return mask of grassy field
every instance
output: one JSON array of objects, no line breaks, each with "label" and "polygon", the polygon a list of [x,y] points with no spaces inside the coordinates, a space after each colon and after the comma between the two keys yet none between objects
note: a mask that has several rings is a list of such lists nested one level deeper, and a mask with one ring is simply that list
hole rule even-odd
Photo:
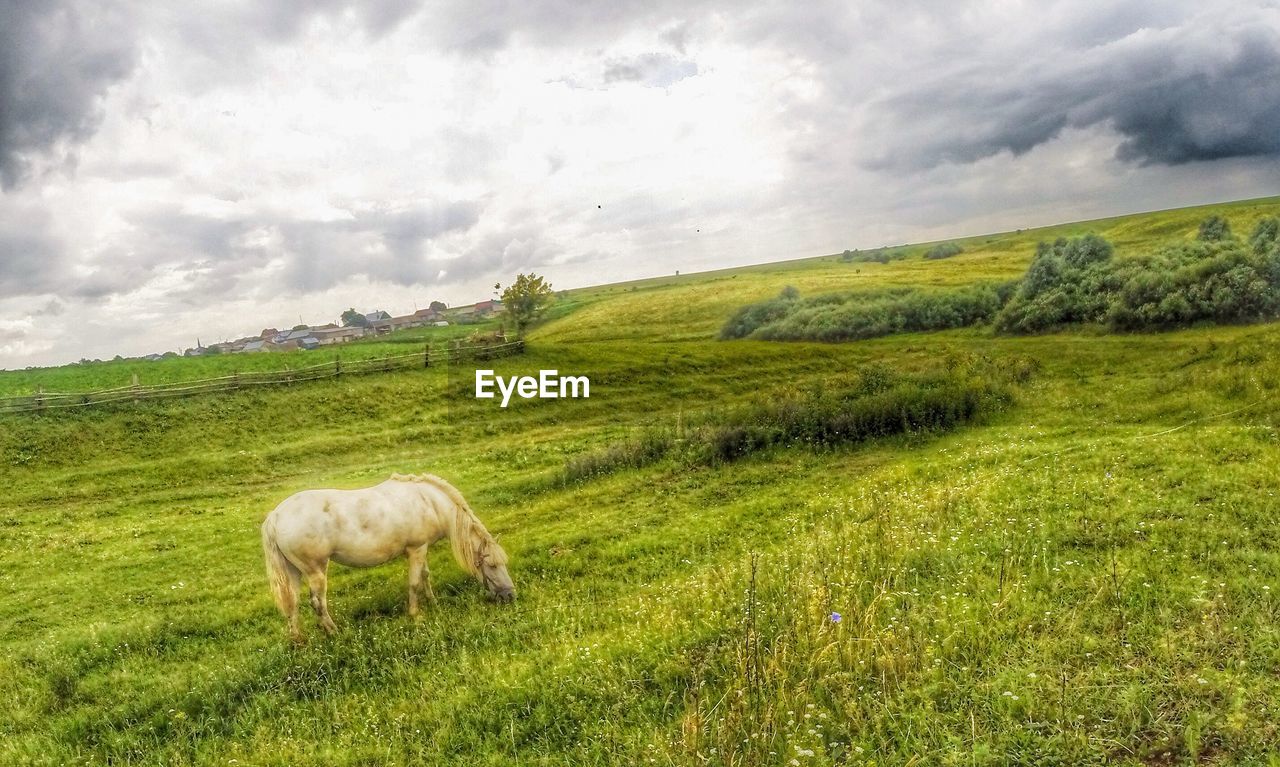
[{"label": "grassy field", "polygon": [[[911,257],[887,264],[843,263],[834,256],[571,291],[531,335],[526,355],[493,363],[501,375],[551,368],[592,378],[591,399],[497,403],[452,395],[446,370],[429,369],[179,400],[0,418],[0,764],[385,765],[1280,764],[1280,528],[1275,494],[1280,483],[1280,326],[1205,327],[1160,334],[1110,335],[1091,330],[1011,339],[977,328],[832,345],[713,340],[732,310],[793,284],[804,293],[890,285],[954,285],[1020,276],[1040,239],[1095,230],[1115,242],[1120,258],[1193,233],[1205,215],[1225,214],[1238,234],[1280,209],[1276,198],[957,240],[966,252],[944,261]],[[341,631],[327,640],[305,615],[309,642],[293,648],[265,587],[257,525],[272,506],[297,489],[371,485],[393,471],[436,472],[455,482],[510,553],[519,601],[498,607],[439,549],[430,560],[438,598],[416,622],[404,616],[403,563],[370,570],[331,569],[330,604]],[[848,449],[774,448],[733,463],[700,467],[673,459],[565,485],[565,462],[647,430],[750,402],[835,386],[871,365],[909,373],[1025,357],[1037,364],[1008,409],[945,433],[903,435]],[[3,374],[5,390],[78,388],[97,374],[93,365]],[[200,377],[217,361],[173,361],[173,374]]]},{"label": "grassy field", "polygon": [[496,318],[473,324],[418,328],[317,349],[248,354],[242,353],[213,355],[194,358],[174,357],[153,361],[137,358],[102,361],[90,361],[66,366],[20,370],[0,370],[0,397],[26,395],[41,389],[47,392],[85,392],[129,386],[136,375],[141,385],[171,384],[247,372],[294,370],[322,364],[332,364],[334,360],[355,361],[422,352],[429,348],[442,348],[451,341],[466,338],[473,333],[491,331],[500,324]]}]

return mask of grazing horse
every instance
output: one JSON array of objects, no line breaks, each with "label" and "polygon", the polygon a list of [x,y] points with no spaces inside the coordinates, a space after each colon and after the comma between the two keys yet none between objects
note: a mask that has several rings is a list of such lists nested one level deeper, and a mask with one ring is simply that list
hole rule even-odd
[{"label": "grazing horse", "polygon": [[515,599],[515,588],[507,570],[507,554],[476,516],[458,490],[436,475],[395,475],[376,486],[355,490],[306,490],[289,497],[268,514],[261,527],[268,579],[277,605],[287,619],[290,638],[301,641],[298,612],[300,578],[306,577],[310,593],[310,602],[323,629],[331,634],[337,629],[328,611],[326,596],[328,563],[331,559],[347,566],[370,568],[405,554],[408,560],[408,613],[418,615],[418,588],[425,584],[425,596],[434,601],[426,559],[428,546],[447,536],[459,565],[482,582],[494,598],[505,603]]}]

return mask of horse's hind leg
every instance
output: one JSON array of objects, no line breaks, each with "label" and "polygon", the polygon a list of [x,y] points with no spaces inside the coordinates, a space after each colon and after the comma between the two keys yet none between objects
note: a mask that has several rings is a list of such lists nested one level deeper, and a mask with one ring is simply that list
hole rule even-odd
[{"label": "horse's hind leg", "polygon": [[287,591],[284,596],[284,603],[280,606],[287,616],[288,632],[291,641],[299,645],[303,639],[299,617],[299,595],[300,575],[296,569],[288,574],[292,588]]},{"label": "horse's hind leg", "polygon": [[327,605],[327,562],[319,569],[307,574],[307,580],[309,588],[311,605],[317,616],[322,627],[327,633],[332,634],[336,632],[336,627],[329,613]]},{"label": "horse's hind leg", "polygon": [[406,549],[406,553],[408,561],[408,612],[410,616],[416,616],[419,612],[418,593],[423,584],[425,576],[425,595],[428,600],[434,601],[434,595],[431,588],[426,556],[427,546],[422,547]]}]

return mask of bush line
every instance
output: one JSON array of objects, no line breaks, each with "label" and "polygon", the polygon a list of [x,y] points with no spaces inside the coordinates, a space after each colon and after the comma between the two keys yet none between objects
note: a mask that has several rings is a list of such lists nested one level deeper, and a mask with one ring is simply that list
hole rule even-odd
[{"label": "bush line", "polygon": [[[1097,234],[1040,244],[1026,273],[1020,281],[998,284],[981,284],[950,290],[894,289],[803,297],[790,286],[775,298],[739,308],[722,328],[720,339],[849,341],[900,333],[953,329],[991,322],[998,333],[1033,334],[1079,324],[1095,324],[1111,331],[1163,330],[1201,322],[1246,323],[1280,318],[1280,219],[1272,217],[1261,220],[1246,243],[1233,236],[1226,220],[1215,215],[1201,223],[1195,240],[1169,245],[1155,253],[1114,260],[1112,245]],[[925,253],[925,259],[947,258],[962,251],[952,243],[943,243]]]},{"label": "bush line", "polygon": [[1012,402],[1012,384],[1028,381],[1036,368],[1035,362],[1019,356],[995,362],[970,358],[943,371],[912,375],[898,374],[876,365],[859,370],[855,384],[836,391],[781,392],[751,404],[708,415],[681,429],[648,428],[640,435],[570,459],[565,466],[561,483],[573,483],[625,469],[644,467],[668,457],[693,465],[716,465],[734,461],[776,446],[821,449],[855,445],[879,438],[903,434],[941,432],[1003,409]]}]

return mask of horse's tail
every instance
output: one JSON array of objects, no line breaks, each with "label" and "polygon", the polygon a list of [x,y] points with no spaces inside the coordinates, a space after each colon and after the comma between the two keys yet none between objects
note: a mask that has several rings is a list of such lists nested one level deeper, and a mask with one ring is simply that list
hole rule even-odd
[{"label": "horse's tail", "polygon": [[262,524],[262,540],[268,581],[276,604],[285,617],[291,616],[298,599],[298,583],[300,572],[284,555],[275,539],[273,522],[269,519]]}]

